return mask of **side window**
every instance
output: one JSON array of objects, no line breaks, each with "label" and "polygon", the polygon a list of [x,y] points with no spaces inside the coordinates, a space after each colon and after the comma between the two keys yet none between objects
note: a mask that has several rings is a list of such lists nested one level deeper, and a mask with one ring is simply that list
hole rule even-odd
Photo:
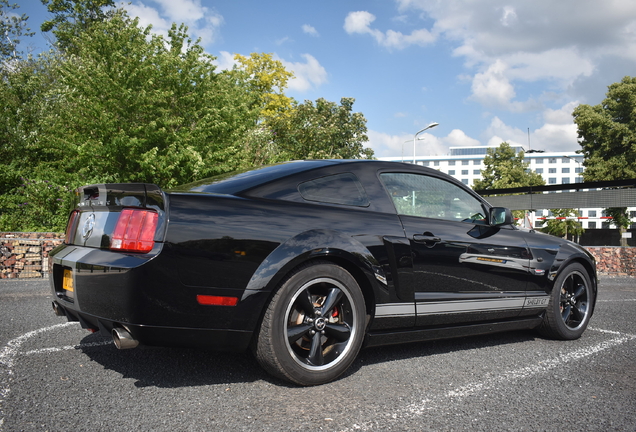
[{"label": "side window", "polygon": [[398,214],[413,216],[486,224],[485,210],[479,200],[453,183],[434,177],[417,174],[393,173],[384,173],[380,176],[384,185],[391,196]]},{"label": "side window", "polygon": [[303,199],[309,201],[365,207],[369,205],[369,200],[365,191],[362,185],[354,174],[350,173],[344,173],[325,177],[312,180],[299,184],[298,189]]}]

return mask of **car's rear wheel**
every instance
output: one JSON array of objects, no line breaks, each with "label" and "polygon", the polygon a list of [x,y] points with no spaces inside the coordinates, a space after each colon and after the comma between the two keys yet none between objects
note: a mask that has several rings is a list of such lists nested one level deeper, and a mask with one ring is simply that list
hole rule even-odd
[{"label": "car's rear wheel", "polygon": [[332,381],[343,373],[353,362],[361,346],[364,334],[365,312],[364,297],[355,279],[343,268],[327,262],[321,261],[306,265],[296,270],[282,283],[266,310],[256,343],[256,358],[267,371],[280,378],[302,385],[315,385]]},{"label": "car's rear wheel", "polygon": [[594,294],[588,273],[581,264],[575,263],[565,268],[557,278],[551,296],[549,305],[543,322],[539,328],[540,333],[545,336],[556,339],[569,340],[579,338],[587,327],[592,313],[592,306],[594,302]]}]

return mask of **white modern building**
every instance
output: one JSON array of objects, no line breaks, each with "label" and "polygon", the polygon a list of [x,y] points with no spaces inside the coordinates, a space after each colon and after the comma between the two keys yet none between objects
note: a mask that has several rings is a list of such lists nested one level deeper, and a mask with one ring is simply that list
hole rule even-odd
[{"label": "white modern building", "polygon": [[[574,152],[548,152],[532,150],[526,151],[521,145],[511,145],[517,152],[524,151],[524,160],[529,164],[529,168],[543,177],[547,185],[578,183],[583,183],[583,156]],[[488,149],[499,147],[479,146],[473,147],[450,147],[450,154],[442,156],[415,156],[415,163],[422,166],[426,166],[446,173],[471,187],[476,180],[481,179],[481,172],[484,168],[484,160]],[[579,210],[579,219],[585,229],[604,228],[614,227],[609,219],[605,218],[603,214],[603,208],[586,208]],[[549,209],[537,209],[529,215],[530,221],[534,224],[541,218],[548,218],[552,216]],[[413,156],[405,160],[401,157],[381,157],[380,160],[413,162]],[[629,208],[632,221],[636,221],[636,208]],[[636,222],[631,226],[636,229]]]}]

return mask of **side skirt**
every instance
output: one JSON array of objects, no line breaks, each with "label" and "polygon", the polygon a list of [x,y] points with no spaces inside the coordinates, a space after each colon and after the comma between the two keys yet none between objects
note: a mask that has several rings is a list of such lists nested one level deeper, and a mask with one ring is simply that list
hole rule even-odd
[{"label": "side skirt", "polygon": [[368,347],[387,345],[442,339],[480,335],[508,331],[531,329],[540,325],[543,320],[543,313],[537,317],[499,322],[495,322],[479,324],[474,324],[462,326],[453,326],[423,329],[412,329],[400,331],[380,332],[369,332],[364,345]]}]

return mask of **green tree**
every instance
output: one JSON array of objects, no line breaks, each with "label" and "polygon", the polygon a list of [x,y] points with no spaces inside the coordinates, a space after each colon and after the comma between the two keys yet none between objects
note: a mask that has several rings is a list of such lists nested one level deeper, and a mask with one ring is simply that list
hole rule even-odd
[{"label": "green tree", "polygon": [[[498,148],[489,148],[484,159],[485,168],[481,171],[482,179],[474,181],[473,190],[497,189],[545,185],[545,182],[541,175],[529,169],[529,164],[524,161],[524,152],[515,153],[515,149],[510,146],[507,142],[502,142]],[[522,220],[525,216],[525,212],[518,210],[512,212],[517,219]]]},{"label": "green tree", "polygon": [[366,120],[362,113],[352,112],[352,108],[355,98],[342,98],[339,105],[321,98],[314,103],[310,100],[300,104],[295,104],[289,115],[273,118],[270,123],[271,130],[274,136],[273,140],[280,152],[286,159],[363,158],[373,158],[373,151],[369,148],[362,147],[367,140],[368,142]]},{"label": "green tree", "polygon": [[478,180],[474,182],[473,189],[478,190],[508,188],[545,185],[545,183],[541,175],[534,172],[529,169],[529,164],[524,161],[524,151],[515,154],[515,150],[506,142],[502,142],[498,148],[489,148],[484,159],[484,163],[485,167],[482,171],[482,179]]},{"label": "green tree", "polygon": [[51,132],[47,137],[51,147],[60,149],[66,156],[64,170],[76,173],[80,181],[151,182],[166,188],[237,168],[241,164],[237,142],[242,135],[255,124],[257,112],[251,109],[253,98],[246,87],[238,84],[230,74],[215,74],[214,58],[206,54],[201,46],[188,38],[185,27],[173,25],[166,39],[138,26],[138,19],[132,20],[120,12],[107,21],[95,24],[72,40],[76,51],[61,68],[60,79],[64,109],[51,118]]},{"label": "green tree", "polygon": [[247,74],[247,81],[251,91],[259,96],[257,100],[261,109],[260,118],[266,122],[273,117],[286,113],[292,106],[294,99],[289,97],[284,94],[289,79],[293,78],[294,74],[286,69],[281,61],[273,59],[272,54],[266,53],[252,53],[248,58],[239,54],[235,54],[234,58],[240,65],[237,69],[243,71]]},{"label": "green tree", "polygon": [[80,35],[91,27],[95,23],[104,22],[108,20],[116,13],[114,0],[41,0],[42,4],[47,7],[48,12],[52,14],[52,18],[43,22],[40,29],[44,32],[51,31],[56,37],[58,47],[64,51],[72,49],[74,40]]},{"label": "green tree", "polygon": [[555,236],[566,238],[569,236],[576,238],[585,232],[581,225],[577,220],[567,218],[572,217],[576,217],[578,214],[577,210],[573,209],[552,209],[551,211],[555,218],[547,221],[545,225],[541,230],[542,231]]},{"label": "green tree", "polygon": [[28,16],[26,14],[18,15],[12,12],[20,7],[16,4],[11,4],[6,0],[0,0],[0,54],[3,63],[2,68],[6,67],[6,60],[20,58],[21,56],[17,48],[20,43],[22,36],[32,36],[35,32],[31,32],[27,25]]},{"label": "green tree", "polygon": [[[585,181],[619,180],[636,178],[636,77],[625,76],[620,82],[610,85],[605,99],[600,104],[592,106],[583,104],[578,106],[573,113],[574,121],[577,125],[579,141],[585,158],[584,163],[585,169],[583,176]],[[628,228],[631,222],[626,208],[611,208],[606,210],[606,214],[613,216],[613,221],[622,233]],[[627,246],[627,239],[622,239],[621,245]]]}]

